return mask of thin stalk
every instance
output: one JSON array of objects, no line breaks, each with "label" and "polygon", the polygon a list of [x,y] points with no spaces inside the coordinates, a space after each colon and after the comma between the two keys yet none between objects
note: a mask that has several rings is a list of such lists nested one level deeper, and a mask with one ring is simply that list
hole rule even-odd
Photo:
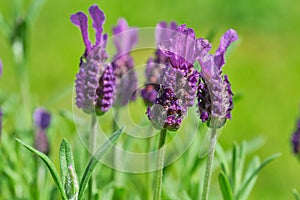
[{"label": "thin stalk", "polygon": [[146,193],[147,199],[151,199],[151,193],[152,187],[150,179],[150,165],[148,153],[151,152],[151,138],[150,138],[152,130],[151,127],[148,130],[148,138],[146,139],[147,145],[146,143],[145,161],[145,167],[146,173],[145,171],[146,185]]},{"label": "thin stalk", "polygon": [[[115,112],[114,118],[112,124],[113,132],[117,131],[118,129],[117,120],[118,122],[119,116],[119,109],[117,108],[116,107]],[[116,153],[115,148],[112,148],[112,166],[116,165],[115,164],[115,161],[117,156]],[[112,181],[116,180],[115,179],[116,174],[114,168],[112,168],[111,172],[111,176],[110,180]]]},{"label": "thin stalk", "polygon": [[[96,148],[97,140],[97,135],[96,122],[97,122],[95,113],[93,113],[91,117],[91,127],[90,138],[91,154],[93,156],[95,152]],[[88,199],[93,199],[93,187],[94,181],[93,174],[90,178],[88,186]]]},{"label": "thin stalk", "polygon": [[163,170],[164,166],[164,158],[165,150],[164,146],[165,144],[167,131],[166,129],[162,129],[160,133],[160,135],[158,149],[157,161],[156,165],[157,169],[156,174],[156,180],[155,178],[156,183],[155,188],[153,200],[159,200],[161,199],[162,189]]},{"label": "thin stalk", "polygon": [[209,192],[209,188],[212,171],[214,155],[216,139],[217,137],[217,130],[216,128],[212,128],[211,133],[210,145],[209,152],[207,157],[207,161],[205,175],[203,185],[202,196],[202,200],[207,200],[208,198]]}]

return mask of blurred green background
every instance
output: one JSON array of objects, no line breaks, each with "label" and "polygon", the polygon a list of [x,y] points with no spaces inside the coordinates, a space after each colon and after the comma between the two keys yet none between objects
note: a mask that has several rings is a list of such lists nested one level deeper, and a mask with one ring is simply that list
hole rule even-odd
[{"label": "blurred green background", "polygon": [[[299,115],[300,95],[300,38],[300,2],[296,0],[247,0],[200,0],[182,1],[160,0],[145,1],[137,0],[110,0],[94,1],[48,0],[31,30],[30,41],[30,74],[31,90],[35,100],[41,105],[45,105],[51,96],[64,89],[72,86],[78,67],[78,59],[83,52],[84,47],[78,29],[71,24],[69,18],[71,14],[79,10],[87,11],[91,4],[98,3],[106,15],[105,32],[111,33],[111,27],[116,24],[119,17],[125,17],[131,26],[141,27],[153,27],[161,20],[169,21],[174,20],[180,23],[185,23],[190,27],[194,28],[198,36],[204,37],[213,31],[215,35],[213,42],[214,48],[218,46],[219,38],[228,28],[234,28],[240,36],[239,42],[227,56],[227,62],[224,70],[230,77],[234,92],[239,94],[243,97],[238,101],[233,112],[233,118],[224,128],[219,142],[228,149],[234,141],[239,142],[261,136],[265,138],[265,145],[257,152],[262,158],[279,151],[283,155],[262,171],[250,199],[292,199],[292,188],[300,189],[300,164],[291,151],[290,142],[291,134],[295,130],[296,120]],[[12,55],[9,45],[0,34],[0,57],[4,64],[4,69],[0,84],[2,90],[10,93],[19,91],[15,80]],[[0,4],[0,11],[11,24],[11,2],[2,0]],[[72,103],[72,94],[70,93],[56,103],[54,109],[66,108],[71,109]],[[146,57],[136,59],[146,60]]]}]

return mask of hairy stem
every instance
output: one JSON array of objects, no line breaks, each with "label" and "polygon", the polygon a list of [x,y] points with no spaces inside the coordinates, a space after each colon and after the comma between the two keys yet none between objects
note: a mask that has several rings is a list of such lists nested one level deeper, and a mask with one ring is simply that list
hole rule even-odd
[{"label": "hairy stem", "polygon": [[208,199],[209,189],[210,182],[212,171],[214,155],[215,146],[217,135],[217,130],[216,128],[212,128],[210,143],[209,154],[208,152],[207,161],[205,175],[203,185],[202,196],[202,200],[206,200]]},{"label": "hairy stem", "polygon": [[156,166],[157,168],[155,181],[156,181],[155,189],[154,194],[154,200],[159,200],[161,199],[162,189],[163,170],[164,166],[164,158],[165,150],[164,146],[165,144],[167,131],[166,129],[162,129],[160,135],[158,149],[157,161]]},{"label": "hairy stem", "polygon": [[[96,148],[97,140],[97,135],[96,122],[97,122],[95,113],[94,112],[91,116],[91,127],[90,138],[91,154],[93,156],[95,152]],[[94,185],[93,174],[90,178],[88,186],[88,199],[93,199],[93,183]]]}]

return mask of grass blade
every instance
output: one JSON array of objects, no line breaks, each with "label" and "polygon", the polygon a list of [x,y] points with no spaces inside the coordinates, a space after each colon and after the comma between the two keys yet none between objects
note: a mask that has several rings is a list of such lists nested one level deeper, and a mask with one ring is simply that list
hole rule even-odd
[{"label": "grass blade", "polygon": [[87,185],[92,173],[99,161],[111,148],[116,142],[123,132],[123,128],[122,128],[117,131],[111,136],[109,138],[96,152],[93,156],[85,170],[85,171],[80,182],[80,187],[78,195],[78,200],[82,199],[84,192],[86,189]]},{"label": "grass blade", "polygon": [[221,189],[222,195],[224,200],[233,200],[233,195],[231,187],[228,179],[226,175],[222,172],[221,172],[218,177],[219,183]]},{"label": "grass blade", "polygon": [[249,177],[249,178],[245,180],[237,195],[237,199],[239,199],[240,195],[244,192],[251,181],[264,167],[272,161],[280,156],[281,154],[277,153],[279,154],[275,154],[268,157],[261,163],[259,167],[255,169]]},{"label": "grass blade", "polygon": [[295,189],[293,189],[293,195],[295,199],[296,200],[300,200],[300,196],[297,190]]},{"label": "grass blade", "polygon": [[16,139],[18,143],[19,143],[29,150],[30,151],[40,157],[44,163],[45,163],[51,174],[61,194],[63,200],[67,200],[66,194],[65,194],[64,190],[59,174],[56,169],[54,165],[46,155],[38,151],[32,147],[26,144],[20,140],[18,139]]}]

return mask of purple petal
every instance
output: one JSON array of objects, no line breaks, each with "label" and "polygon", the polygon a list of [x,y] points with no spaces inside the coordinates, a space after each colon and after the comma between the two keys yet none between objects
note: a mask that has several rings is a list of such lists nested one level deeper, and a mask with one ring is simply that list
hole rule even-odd
[{"label": "purple petal", "polygon": [[156,27],[155,34],[156,44],[157,46],[162,42],[170,39],[171,36],[177,27],[177,26],[176,22],[171,22],[169,27],[168,24],[166,22],[162,21],[163,22],[158,23]]},{"label": "purple petal", "polygon": [[80,28],[82,35],[84,43],[86,47],[87,51],[90,51],[91,47],[91,43],[88,37],[88,24],[87,26],[88,19],[86,15],[82,12],[78,12],[72,15],[71,16],[71,22]]},{"label": "purple petal", "polygon": [[225,32],[221,38],[220,43],[220,45],[215,54],[214,59],[215,65],[219,67],[219,70],[225,64],[225,60],[224,56],[227,49],[231,44],[232,43],[238,39],[238,36],[235,30],[231,29],[230,29],[226,32]]},{"label": "purple petal", "polygon": [[118,21],[118,25],[114,27],[113,26],[114,42],[117,49],[118,55],[128,54],[133,48],[136,44],[138,39],[137,29],[128,27],[127,21],[124,19],[119,19]]},{"label": "purple petal", "polygon": [[95,45],[96,47],[99,43],[100,44],[102,37],[103,27],[102,27],[105,21],[105,16],[103,12],[101,11],[97,5],[93,5],[89,8],[89,12],[93,20],[93,28],[95,29],[96,33],[96,41]]}]

